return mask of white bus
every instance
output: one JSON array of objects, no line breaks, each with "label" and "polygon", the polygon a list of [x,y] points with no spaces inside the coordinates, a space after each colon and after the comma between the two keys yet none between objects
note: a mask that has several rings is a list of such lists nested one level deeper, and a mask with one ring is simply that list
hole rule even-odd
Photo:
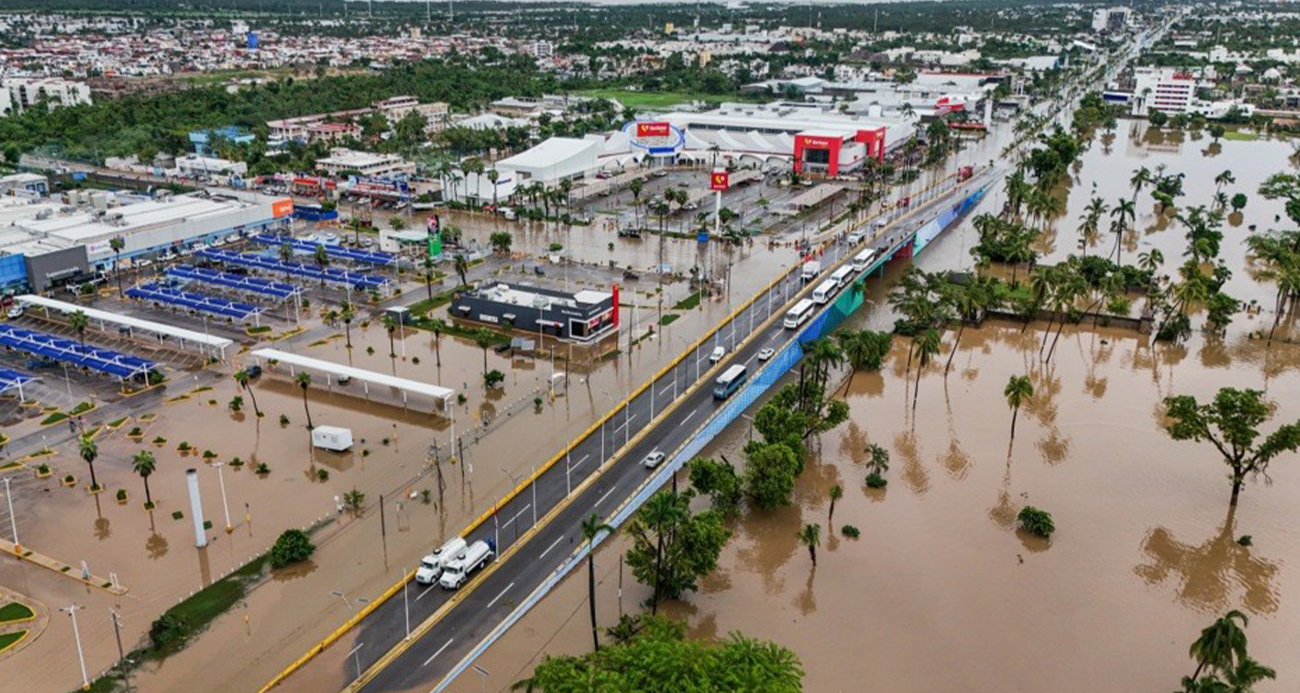
[{"label": "white bus", "polygon": [[848,284],[855,271],[851,265],[844,265],[831,274],[830,279],[836,283],[838,287],[842,288]]},{"label": "white bus", "polygon": [[731,396],[747,379],[747,370],[745,366],[741,365],[731,365],[716,381],[713,395],[716,400],[724,400]]},{"label": "white bus", "polygon": [[852,261],[852,266],[855,271],[864,271],[872,263],[876,255],[875,249],[865,249],[856,255]]},{"label": "white bus", "polygon": [[809,319],[815,310],[815,304],[810,300],[805,298],[798,301],[795,305],[786,315],[783,324],[786,329],[796,329]]},{"label": "white bus", "polygon": [[833,279],[828,279],[816,287],[812,294],[812,299],[814,303],[821,305],[827,304],[838,292],[839,286]]}]

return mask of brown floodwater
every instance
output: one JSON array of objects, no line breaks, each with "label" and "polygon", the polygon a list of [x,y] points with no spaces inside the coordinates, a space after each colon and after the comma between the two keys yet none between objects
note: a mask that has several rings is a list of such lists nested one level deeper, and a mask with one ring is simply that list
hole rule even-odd
[{"label": "brown floodwater", "polygon": [[[1175,393],[1208,398],[1221,386],[1265,389],[1277,411],[1267,430],[1300,418],[1300,346],[1249,338],[1271,318],[1240,315],[1223,339],[1192,338],[1182,345],[1155,345],[1131,331],[1066,328],[1050,366],[1040,363],[1042,322],[1029,327],[992,321],[965,332],[947,378],[941,372],[955,335],[945,334],[944,352],[922,377],[914,416],[904,340],[898,341],[882,373],[861,373],[842,383],[852,420],[817,440],[791,507],[770,512],[746,511],[731,524],[735,535],[700,591],[666,608],[702,637],[737,631],[783,644],[801,656],[807,690],[1170,690],[1193,668],[1186,649],[1202,627],[1230,608],[1250,614],[1251,655],[1279,671],[1279,681],[1260,690],[1295,690],[1300,684],[1291,654],[1300,650],[1300,534],[1295,521],[1300,485],[1295,454],[1277,460],[1266,480],[1250,482],[1235,513],[1228,509],[1229,486],[1217,454],[1206,445],[1172,441],[1164,431],[1160,400]],[[1228,291],[1266,304],[1274,291],[1245,272],[1244,239],[1251,224],[1266,230],[1282,208],[1253,194],[1260,179],[1291,166],[1280,143],[1194,140],[1152,142],[1138,126],[1134,142],[1094,146],[1083,158],[1064,213],[1045,242],[1048,263],[1075,251],[1077,218],[1096,184],[1108,201],[1127,193],[1132,168],[1168,163],[1170,172],[1186,172],[1184,204],[1208,203],[1215,174],[1230,168],[1251,200],[1242,219],[1228,221],[1222,253],[1235,273]],[[547,654],[582,653],[588,648],[585,577],[578,570],[478,661],[490,677],[463,676],[450,691],[505,690]],[[619,538],[598,552],[600,619],[607,626],[648,595],[626,572],[619,590],[619,554],[627,545]],[[1138,203],[1146,218],[1126,255],[1159,246],[1169,271],[1182,255],[1183,233],[1175,224],[1160,225],[1146,203]],[[969,267],[974,233],[967,219],[917,260],[926,269]],[[1020,414],[1013,445],[1002,387],[1010,376],[1029,373],[1037,392]],[[880,299],[901,268],[896,265],[867,289],[877,303],[852,318],[851,325],[884,329],[894,320]],[[1017,530],[1016,513],[1029,503],[1052,512],[1058,531],[1048,542]],[[885,446],[892,456],[887,490],[867,490],[864,448],[872,442]],[[740,462],[747,429],[730,428],[704,452]],[[816,570],[794,533],[811,521],[824,526]],[[828,488],[836,483],[847,489],[827,533]],[[839,533],[844,524],[855,524],[863,535],[854,541]],[[1252,547],[1236,543],[1250,534]]]}]

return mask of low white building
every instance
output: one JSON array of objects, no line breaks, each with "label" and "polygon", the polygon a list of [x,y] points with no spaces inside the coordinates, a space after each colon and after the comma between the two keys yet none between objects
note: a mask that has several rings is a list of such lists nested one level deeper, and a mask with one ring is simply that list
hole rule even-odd
[{"label": "low white building", "polygon": [[378,154],[353,150],[345,148],[334,148],[329,156],[316,161],[317,168],[330,175],[337,176],[354,172],[366,177],[375,177],[380,178],[414,174],[416,165],[395,154]]},{"label": "low white building", "polygon": [[506,199],[521,186],[539,183],[547,188],[555,188],[564,180],[578,180],[595,174],[599,166],[598,159],[603,149],[603,139],[598,137],[583,139],[553,137],[521,153],[498,161],[490,167],[497,174],[494,182],[486,171],[482,175],[470,173],[444,187],[445,198],[460,201],[472,201],[484,204]]},{"label": "low white building", "polygon": [[90,88],[85,83],[56,78],[10,77],[0,80],[0,85],[7,94],[7,106],[5,101],[0,101],[0,115],[21,112],[38,105],[43,105],[48,108],[64,107],[92,103]]},{"label": "low white building", "polygon": [[232,161],[215,157],[207,157],[191,154],[176,159],[176,174],[181,177],[200,179],[219,177],[244,176],[247,172],[247,164],[243,162]]}]

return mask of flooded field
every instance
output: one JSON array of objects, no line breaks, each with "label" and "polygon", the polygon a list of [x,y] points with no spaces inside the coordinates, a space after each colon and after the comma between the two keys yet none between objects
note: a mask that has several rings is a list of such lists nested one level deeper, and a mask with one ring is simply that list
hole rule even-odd
[{"label": "flooded field", "polygon": [[[1278,680],[1259,690],[1295,690],[1300,684],[1292,653],[1300,650],[1300,531],[1295,526],[1300,480],[1295,454],[1279,459],[1268,480],[1248,483],[1236,512],[1229,512],[1229,484],[1217,454],[1209,445],[1173,441],[1164,430],[1160,400],[1175,393],[1205,399],[1224,386],[1259,388],[1277,405],[1266,431],[1300,418],[1300,347],[1249,338],[1272,318],[1239,314],[1223,339],[1206,339],[1198,332],[1182,346],[1152,345],[1146,337],[1120,330],[1067,329],[1050,367],[1041,365],[1037,349],[1045,326],[991,322],[965,332],[950,375],[941,374],[954,335],[945,335],[943,353],[921,378],[916,414],[912,416],[905,341],[898,340],[882,373],[859,373],[842,392],[851,409],[851,422],[817,440],[811,462],[798,483],[795,506],[768,513],[746,510],[732,525],[735,535],[700,592],[667,608],[703,637],[739,631],[791,647],[804,661],[807,691],[1036,690],[1040,691],[1171,690],[1192,668],[1186,649],[1202,628],[1229,608],[1248,613],[1252,657],[1278,669]],[[1230,168],[1250,201],[1241,219],[1228,219],[1223,255],[1234,272],[1228,292],[1268,305],[1274,290],[1246,272],[1244,242],[1251,225],[1269,229],[1282,206],[1257,197],[1258,182],[1273,172],[1292,169],[1285,142],[1193,141],[1157,144],[1140,126],[1126,145],[1126,122],[1108,153],[1099,141],[1083,158],[1066,209],[1043,244],[1047,263],[1076,251],[1078,216],[1090,196],[1126,197],[1132,168],[1168,163],[1170,172],[1187,173],[1180,205],[1210,204],[1216,174]],[[582,653],[589,647],[584,577],[578,571],[478,661],[490,677],[462,676],[450,691],[505,690],[545,654]],[[624,541],[615,539],[598,553],[598,611],[607,626],[623,611],[633,612],[649,592],[618,570]],[[1185,244],[1181,228],[1156,223],[1144,192],[1136,236],[1124,254],[1159,246],[1171,272]],[[974,231],[967,219],[918,259],[927,270],[969,267]],[[893,319],[881,300],[901,266],[867,285],[877,303],[852,318],[853,326],[886,329]],[[1001,391],[1010,376],[1028,373],[1036,389],[1010,441],[1011,415]],[[1048,542],[1017,530],[1016,512],[1029,503],[1052,512],[1058,531]],[[866,489],[865,447],[874,442],[892,454],[886,490]],[[748,431],[735,425],[704,452],[738,461]],[[824,525],[817,569],[794,535],[810,521]],[[827,536],[828,488],[836,483],[847,489]],[[860,540],[839,534],[845,523],[862,529]],[[981,211],[997,209],[999,193]]]}]

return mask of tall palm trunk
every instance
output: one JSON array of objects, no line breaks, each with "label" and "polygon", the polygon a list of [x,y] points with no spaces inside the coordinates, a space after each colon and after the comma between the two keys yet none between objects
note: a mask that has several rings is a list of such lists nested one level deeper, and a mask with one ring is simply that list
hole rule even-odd
[{"label": "tall palm trunk", "polygon": [[587,558],[589,597],[589,607],[591,623],[594,651],[599,652],[599,642],[596,609],[596,585],[594,567],[594,549],[588,552]]},{"label": "tall palm trunk", "polygon": [[1013,409],[1013,418],[1011,424],[1010,439],[1014,441],[1015,432],[1018,414],[1020,407],[1018,406]]},{"label": "tall palm trunk", "polygon": [[952,350],[946,362],[944,371],[945,377],[950,372],[953,360],[957,352],[960,341],[964,332],[965,324],[965,320],[960,320],[959,329],[956,335]]},{"label": "tall palm trunk", "polygon": [[302,394],[305,412],[307,420],[307,425],[309,429],[314,429],[314,428],[308,404],[307,389],[302,387]]},{"label": "tall palm trunk", "polygon": [[152,503],[150,489],[147,475],[142,477],[146,493],[146,504],[151,506],[155,504]]}]

